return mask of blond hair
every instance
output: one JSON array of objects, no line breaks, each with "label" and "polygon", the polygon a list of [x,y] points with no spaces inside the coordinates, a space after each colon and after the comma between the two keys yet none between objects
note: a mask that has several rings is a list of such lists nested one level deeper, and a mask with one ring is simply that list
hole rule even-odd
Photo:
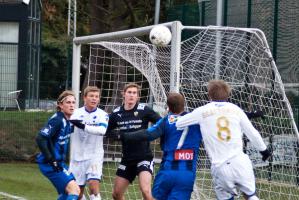
[{"label": "blond hair", "polygon": [[61,111],[61,108],[59,106],[60,103],[64,103],[63,102],[68,96],[72,96],[75,97],[75,93],[74,92],[69,90],[66,90],[62,92],[57,99],[57,108],[56,106],[57,111]]},{"label": "blond hair", "polygon": [[225,81],[221,80],[210,80],[208,84],[208,94],[210,99],[214,101],[217,101],[228,100],[229,97],[231,92],[231,88],[230,87]]},{"label": "blond hair", "polygon": [[87,86],[84,90],[83,95],[86,97],[87,96],[89,92],[98,92],[100,95],[100,91],[101,92],[99,88],[95,86]]}]

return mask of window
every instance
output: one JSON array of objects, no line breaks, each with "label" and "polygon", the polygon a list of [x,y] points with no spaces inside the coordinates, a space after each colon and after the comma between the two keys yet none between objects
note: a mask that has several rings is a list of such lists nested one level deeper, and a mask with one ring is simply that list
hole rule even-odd
[{"label": "window", "polygon": [[0,107],[8,107],[15,106],[14,102],[7,101],[7,96],[8,92],[13,91],[17,89],[17,84],[18,62],[18,53],[19,31],[19,23],[13,22],[0,22]]}]

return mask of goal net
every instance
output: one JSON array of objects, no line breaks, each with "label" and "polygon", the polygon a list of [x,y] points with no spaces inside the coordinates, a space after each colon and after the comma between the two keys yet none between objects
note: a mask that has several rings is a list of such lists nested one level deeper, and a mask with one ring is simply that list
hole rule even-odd
[{"label": "goal net", "polygon": [[[179,48],[174,48],[170,45],[166,47],[157,47],[146,42],[143,37],[134,37],[134,31],[122,34],[109,35],[108,40],[104,40],[97,35],[94,40],[90,40],[91,36],[85,39],[77,40],[77,44],[83,45],[89,49],[88,68],[86,78],[86,84],[100,87],[102,91],[101,104],[109,114],[117,106],[121,105],[122,101],[121,90],[126,83],[133,82],[139,84],[142,88],[140,101],[148,104],[163,116],[166,111],[166,97],[175,82],[172,75],[179,77],[178,87],[180,92],[185,96],[187,110],[191,111],[196,107],[206,104],[208,100],[206,85],[209,80],[217,78],[227,81],[232,87],[232,93],[230,101],[238,105],[245,111],[263,110],[265,117],[251,120],[262,136],[265,142],[274,153],[268,162],[263,162],[259,153],[244,136],[244,150],[250,157],[253,163],[256,177],[257,193],[261,199],[299,199],[299,189],[298,131],[295,123],[290,105],[284,91],[284,87],[263,33],[256,29],[246,29],[227,27],[180,27],[188,32],[190,37],[182,41],[177,41],[180,37],[173,37],[172,46],[176,43],[180,44]],[[103,179],[101,185],[101,194],[103,199],[110,199],[116,170],[121,157],[121,145],[117,142],[106,140],[104,145],[105,155],[105,162],[103,168]],[[210,163],[202,144],[198,160],[196,181],[191,199],[215,199],[210,171]],[[126,193],[126,199],[142,199],[136,179]],[[159,146],[159,140],[151,143],[156,163],[155,169],[158,170],[161,153]],[[172,67],[174,55],[179,57],[179,67]],[[75,49],[73,57],[80,55],[80,51]],[[146,28],[143,34],[149,33],[150,28]],[[76,65],[77,61],[72,69],[76,71]],[[73,81],[73,86],[78,83]],[[137,31],[136,36],[141,34]],[[73,74],[73,78],[77,76]]]}]

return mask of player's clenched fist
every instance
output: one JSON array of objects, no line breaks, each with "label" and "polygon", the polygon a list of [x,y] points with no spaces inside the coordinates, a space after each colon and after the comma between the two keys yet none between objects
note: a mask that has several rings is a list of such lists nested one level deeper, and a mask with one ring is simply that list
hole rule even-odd
[{"label": "player's clenched fist", "polygon": [[260,151],[260,152],[262,156],[262,160],[265,161],[271,156],[271,152],[267,149],[263,151]]},{"label": "player's clenched fist", "polygon": [[78,128],[83,129],[84,131],[85,127],[85,124],[82,123],[82,120],[72,119],[73,120],[69,120],[72,124]]}]

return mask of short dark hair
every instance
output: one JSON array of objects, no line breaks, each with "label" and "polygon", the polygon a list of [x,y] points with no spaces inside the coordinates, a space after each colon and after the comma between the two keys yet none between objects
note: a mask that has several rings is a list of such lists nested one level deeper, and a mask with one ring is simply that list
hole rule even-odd
[{"label": "short dark hair", "polygon": [[169,111],[175,114],[179,114],[184,111],[185,99],[180,93],[171,92],[168,94],[167,101],[167,105],[169,109]]},{"label": "short dark hair", "polygon": [[230,86],[223,80],[210,80],[208,84],[208,94],[210,99],[215,101],[228,100],[229,96],[230,96],[231,90]]}]

